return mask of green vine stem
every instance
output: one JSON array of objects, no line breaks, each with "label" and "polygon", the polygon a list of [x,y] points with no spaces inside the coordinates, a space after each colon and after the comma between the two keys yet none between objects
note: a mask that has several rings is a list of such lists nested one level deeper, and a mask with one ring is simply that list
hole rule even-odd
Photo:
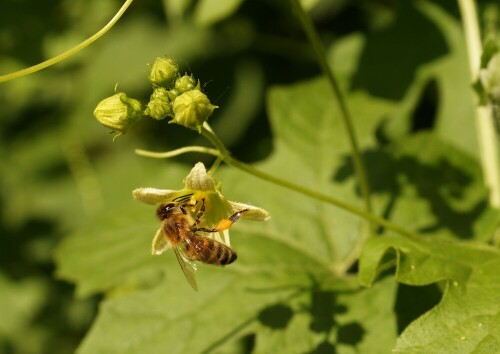
[{"label": "green vine stem", "polygon": [[166,152],[153,152],[145,150],[140,149],[136,149],[135,152],[137,155],[154,158],[169,158],[177,156],[185,153],[194,152],[202,153],[212,155],[220,158],[221,154],[218,150],[205,147],[201,146],[188,146]]},{"label": "green vine stem", "polygon": [[217,158],[212,165],[208,171],[208,175],[212,176],[215,172],[216,171],[220,164],[223,160],[221,156],[218,156]]},{"label": "green vine stem", "polygon": [[204,122],[201,132],[217,149],[212,149],[200,146],[189,146],[166,152],[152,152],[140,149],[134,150],[138,155],[155,158],[167,158],[190,152],[196,152],[208,154],[216,156],[229,165],[244,171],[259,178],[284,187],[297,192],[338,207],[360,216],[372,222],[412,239],[421,240],[419,236],[414,233],[375,215],[337,199],[332,197],[261,171],[232,157],[226,147],[210,127],[208,123]]},{"label": "green vine stem", "polygon": [[297,192],[338,207],[360,216],[376,224],[396,232],[408,238],[422,240],[419,236],[412,232],[364,210],[351,205],[335,198],[280,178],[263,172],[232,157],[222,142],[212,130],[206,121],[203,125],[201,132],[218,150],[223,161],[229,165],[244,171],[250,174],[267,181],[284,187]]},{"label": "green vine stem", "polygon": [[350,113],[346,102],[332,70],[328,64],[324,47],[315,28],[313,23],[301,5],[299,0],[290,0],[291,4],[295,10],[303,28],[312,46],[320,66],[324,74],[328,80],[333,90],[333,95],[336,100],[341,111],[341,116],[347,131],[352,150],[354,166],[364,200],[366,209],[368,213],[372,212],[370,193],[370,189],[365,169],[360,152]]},{"label": "green vine stem", "polygon": [[28,75],[44,69],[70,57],[87,46],[91,44],[105,34],[119,19],[131,4],[134,0],[126,0],[125,2],[109,23],[96,33],[92,36],[88,38],[84,41],[72,48],[54,57],[43,62],[27,68],[11,73],[3,75],[0,75],[0,83],[8,81]]},{"label": "green vine stem", "polygon": [[[491,107],[479,106],[477,104],[475,117],[482,168],[486,186],[490,189],[490,202],[493,207],[500,208],[500,158],[497,145]],[[469,60],[469,67],[472,81],[476,80],[478,76],[480,68],[480,60],[482,52],[481,38],[479,29],[476,2],[473,0],[457,0],[459,4],[466,41]]]}]

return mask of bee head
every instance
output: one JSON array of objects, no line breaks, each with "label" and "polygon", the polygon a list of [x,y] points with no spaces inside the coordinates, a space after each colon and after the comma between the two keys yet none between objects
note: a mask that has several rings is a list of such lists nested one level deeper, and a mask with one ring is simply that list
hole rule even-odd
[{"label": "bee head", "polygon": [[156,215],[162,220],[163,220],[171,216],[178,209],[178,205],[175,203],[166,203],[168,204],[163,204],[159,206],[156,212]]}]

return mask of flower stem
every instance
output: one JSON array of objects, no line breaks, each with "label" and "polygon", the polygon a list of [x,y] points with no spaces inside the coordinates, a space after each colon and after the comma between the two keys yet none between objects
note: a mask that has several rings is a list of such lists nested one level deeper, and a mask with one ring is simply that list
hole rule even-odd
[{"label": "flower stem", "polygon": [[168,158],[177,156],[185,153],[194,152],[203,153],[219,157],[222,155],[218,150],[209,148],[202,146],[188,146],[166,152],[153,152],[145,150],[140,149],[136,149],[135,152],[138,155],[147,157],[158,158]]},{"label": "flower stem", "polygon": [[290,0],[291,4],[295,9],[302,26],[312,46],[319,64],[333,91],[333,95],[340,109],[342,118],[351,144],[354,166],[362,194],[364,199],[366,211],[371,214],[372,210],[370,195],[370,189],[365,169],[360,152],[350,113],[346,102],[333,72],[328,64],[324,47],[314,26],[310,18],[304,10],[299,0]]},{"label": "flower stem", "polygon": [[[482,168],[486,186],[490,189],[490,202],[493,207],[500,208],[500,159],[496,141],[492,111],[492,107],[485,107],[477,105],[475,117]],[[476,8],[475,1],[471,0],[457,0],[459,4],[466,41],[469,60],[469,66],[472,82],[477,79],[480,68],[480,59],[482,50],[481,45],[481,41]]]},{"label": "flower stem", "polygon": [[264,180],[274,183],[316,199],[339,207],[350,212],[358,215],[381,226],[413,239],[419,239],[418,235],[414,234],[414,233],[375,215],[367,212],[360,208],[351,205],[337,199],[324,194],[302,186],[266,173],[256,169],[228,155],[229,156],[224,156],[224,162],[232,166],[242,170]]},{"label": "flower stem", "polygon": [[259,170],[232,157],[224,145],[205,121],[201,132],[206,138],[214,144],[219,151],[222,159],[225,163],[248,173],[262,179],[316,199],[341,208],[350,212],[358,215],[376,224],[384,227],[412,239],[420,239],[416,234],[373,214],[332,197],[319,192],[269,174]]},{"label": "flower stem", "polygon": [[96,33],[92,36],[88,38],[84,41],[72,48],[54,57],[43,62],[27,68],[11,73],[4,75],[0,75],[0,83],[8,81],[28,75],[46,68],[66,59],[94,42],[107,32],[119,19],[131,4],[133,0],[126,0],[125,2],[109,23]]},{"label": "flower stem", "polygon": [[208,173],[208,175],[212,176],[215,172],[219,166],[220,164],[223,160],[221,156],[219,155],[210,168],[207,173]]}]

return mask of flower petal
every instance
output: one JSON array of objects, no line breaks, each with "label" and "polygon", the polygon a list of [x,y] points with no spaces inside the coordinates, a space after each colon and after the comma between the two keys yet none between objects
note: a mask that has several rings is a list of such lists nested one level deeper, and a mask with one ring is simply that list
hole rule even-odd
[{"label": "flower petal", "polygon": [[172,245],[164,235],[162,228],[160,227],[157,231],[152,243],[152,254],[155,255],[159,255],[163,253],[165,251],[173,247],[172,246]]},{"label": "flower petal", "polygon": [[173,199],[179,191],[171,190],[165,190],[153,188],[137,188],[132,193],[135,199],[147,204],[154,205],[169,201]]},{"label": "flower petal", "polygon": [[261,208],[256,207],[251,205],[237,202],[227,201],[228,206],[231,210],[231,214],[243,210],[248,210],[241,215],[241,218],[244,219],[258,221],[266,221],[271,217],[269,212]]},{"label": "flower petal", "polygon": [[202,191],[216,191],[215,186],[214,180],[206,172],[204,164],[199,161],[192,169],[188,175],[185,179],[185,190]]}]

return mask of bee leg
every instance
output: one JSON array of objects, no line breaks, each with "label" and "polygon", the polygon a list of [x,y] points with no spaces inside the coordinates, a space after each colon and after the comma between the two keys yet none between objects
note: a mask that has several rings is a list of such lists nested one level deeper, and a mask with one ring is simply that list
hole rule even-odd
[{"label": "bee leg", "polygon": [[[197,200],[196,203],[193,203],[187,202],[181,205],[180,206],[179,208],[181,209],[182,213],[186,215],[188,213],[185,208],[188,207],[195,207],[198,202]],[[204,212],[204,198],[203,200],[203,204],[202,206]],[[196,220],[198,221],[198,215]]]},{"label": "bee leg", "polygon": [[227,219],[223,219],[217,223],[217,224],[213,229],[199,228],[195,229],[195,231],[210,232],[210,233],[222,231],[229,229],[232,225],[234,223],[239,220],[244,212],[248,211],[248,209],[244,209],[234,213]]},{"label": "bee leg", "polygon": [[193,225],[197,225],[199,222],[202,216],[204,215],[205,211],[205,200],[203,197],[201,200],[202,204],[199,211],[198,212],[195,218],[195,224]]},{"label": "bee leg", "polygon": [[231,224],[239,220],[241,217],[243,213],[248,211],[248,209],[244,209],[237,212],[236,212],[230,216],[227,220],[228,220],[232,223]]}]

